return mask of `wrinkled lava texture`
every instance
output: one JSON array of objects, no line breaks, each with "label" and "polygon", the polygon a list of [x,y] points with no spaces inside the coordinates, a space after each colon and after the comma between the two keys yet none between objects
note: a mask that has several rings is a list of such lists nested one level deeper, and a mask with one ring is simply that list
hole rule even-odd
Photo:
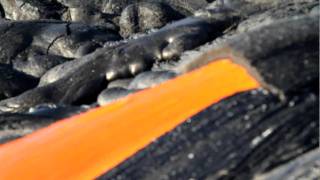
[{"label": "wrinkled lava texture", "polygon": [[[91,108],[104,105],[135,92],[152,87],[206,64],[213,58],[230,57],[236,62],[247,68],[262,84],[264,88],[235,95],[209,107],[188,120],[140,151],[112,170],[102,175],[99,179],[275,179],[307,177],[311,178],[319,175],[315,169],[320,169],[320,152],[315,150],[319,144],[319,2],[315,0],[0,0],[0,143],[4,143],[21,137],[61,119],[86,111]],[[204,58],[204,54],[210,55],[211,59]],[[298,169],[295,174],[290,168]]]}]

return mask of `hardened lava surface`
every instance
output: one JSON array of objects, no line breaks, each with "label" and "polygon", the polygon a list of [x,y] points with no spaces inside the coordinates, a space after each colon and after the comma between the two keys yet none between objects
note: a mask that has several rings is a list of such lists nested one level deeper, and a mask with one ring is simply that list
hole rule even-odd
[{"label": "hardened lava surface", "polygon": [[[315,0],[130,0],[0,0],[0,143],[4,143],[24,136],[57,121],[115,101],[130,94],[152,87],[202,66],[214,59],[229,57],[236,63],[243,65],[262,85],[261,89],[237,94],[209,107],[188,120],[140,151],[112,170],[102,175],[100,179],[275,179],[307,177],[315,177],[319,168],[319,151],[314,150],[319,144],[319,2]],[[294,174],[290,169],[299,168]],[[299,163],[307,164],[302,167]]]}]

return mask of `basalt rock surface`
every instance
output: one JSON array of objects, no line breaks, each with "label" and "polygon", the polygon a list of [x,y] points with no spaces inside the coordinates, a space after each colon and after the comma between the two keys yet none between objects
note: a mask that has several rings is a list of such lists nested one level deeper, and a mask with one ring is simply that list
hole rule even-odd
[{"label": "basalt rock surface", "polygon": [[[26,92],[17,97],[0,102],[0,111],[21,112],[28,108],[38,104],[47,103],[75,104],[92,100],[93,96],[104,87],[107,82],[115,79],[132,77],[145,70],[151,69],[152,65],[157,61],[169,60],[178,57],[182,52],[196,47],[221,35],[224,29],[235,22],[238,18],[235,14],[229,11],[213,11],[210,17],[190,17],[164,27],[158,31],[137,39],[134,39],[108,47],[98,49],[94,52],[80,59],[81,63],[57,80],[44,86],[39,87]],[[140,49],[140,53],[136,53],[136,49]]]},{"label": "basalt rock surface", "polygon": [[320,154],[319,149],[318,149],[307,153],[298,158],[295,159],[290,162],[283,165],[265,174],[256,176],[255,180],[266,180],[287,179],[317,179],[320,175]]},{"label": "basalt rock surface", "polygon": [[100,177],[100,179],[252,179],[255,175],[270,171],[271,169],[319,146],[318,135],[319,122],[318,95],[311,91],[309,95],[305,96],[301,94],[287,101],[280,101],[277,97],[260,90],[255,90],[250,92],[242,93],[223,101],[208,108],[180,125],[174,130],[168,133],[111,171]]},{"label": "basalt rock surface", "polygon": [[13,69],[13,68],[9,66],[4,64],[0,64],[0,74],[1,72],[0,81],[0,100],[15,96],[29,89],[33,88],[37,85],[38,81],[36,78],[31,77],[31,76]]},{"label": "basalt rock surface", "polygon": [[[141,90],[152,87],[202,66],[216,59],[228,57],[245,67],[265,88],[236,95],[211,106],[167,134],[100,178],[108,179],[241,179],[291,177],[286,169],[296,167],[295,162],[300,161],[299,157],[319,146],[319,103],[319,2],[314,0],[125,0],[0,0],[0,143],[4,143],[23,136],[59,120],[117,100]],[[315,166],[304,159],[309,169]]]}]

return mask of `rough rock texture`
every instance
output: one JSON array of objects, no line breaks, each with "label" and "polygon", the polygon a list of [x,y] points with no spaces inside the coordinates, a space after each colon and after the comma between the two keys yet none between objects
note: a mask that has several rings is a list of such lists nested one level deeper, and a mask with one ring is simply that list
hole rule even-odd
[{"label": "rough rock texture", "polygon": [[109,104],[114,101],[127,96],[137,91],[135,90],[131,90],[119,87],[115,87],[111,88],[108,88],[101,92],[99,95],[97,100],[98,104],[102,106],[103,105]]},{"label": "rough rock texture", "polygon": [[174,72],[166,71],[159,71],[155,72],[149,71],[150,72],[145,72],[140,74],[135,77],[129,85],[128,88],[131,89],[143,89],[156,86],[157,85],[175,77],[176,77],[176,74]]},{"label": "rough rock texture", "polygon": [[254,179],[259,180],[267,180],[288,179],[316,179],[320,177],[320,153],[319,149],[318,149],[307,153],[298,158],[295,159],[290,162],[275,169],[263,175],[259,175]]},{"label": "rough rock texture", "polygon": [[89,107],[85,106],[78,107],[52,104],[43,104],[32,108],[30,108],[27,113],[4,113],[0,114],[0,144],[4,143],[17,138],[24,136],[33,132],[43,127],[50,125],[58,120],[63,119],[88,110]]},{"label": "rough rock texture", "polygon": [[116,31],[104,27],[96,26],[90,26],[79,23],[71,23],[49,20],[42,20],[40,21],[5,21],[0,24],[1,39],[0,42],[0,63],[9,63],[14,60],[17,56],[22,56],[31,53],[32,56],[34,53],[43,54],[48,54],[59,55],[65,57],[73,58],[82,56],[90,52],[78,52],[80,47],[91,45],[97,44],[101,46],[106,42],[120,40],[120,38]]},{"label": "rough rock texture", "polygon": [[179,15],[174,12],[171,8],[160,3],[156,3],[152,2],[154,3],[139,3],[130,5],[124,9],[121,15],[119,23],[122,37],[128,37],[133,34],[136,33],[141,32],[145,32],[149,30],[162,27],[168,22],[172,21],[176,19],[179,19]]},{"label": "rough rock texture", "polygon": [[119,87],[124,88],[128,88],[128,87],[132,80],[132,78],[127,78],[129,79],[122,79],[113,81],[108,84],[108,88]]},{"label": "rough rock texture", "polygon": [[0,144],[4,143],[9,141],[23,136],[29,134],[38,129],[44,126],[46,126],[54,122],[54,119],[52,118],[37,116],[25,114],[1,114],[0,117]]},{"label": "rough rock texture", "polygon": [[141,151],[113,170],[101,177],[101,179],[251,179],[257,173],[265,172],[314,148],[319,147],[319,121],[318,96],[317,91],[310,94],[298,94],[293,98],[287,101],[281,101],[273,95],[265,94],[264,91],[253,91],[245,93],[239,94],[210,107],[192,118]]},{"label": "rough rock texture", "polygon": [[[234,61],[246,67],[263,85],[264,89],[239,94],[222,101],[201,112],[136,154],[101,178],[114,179],[235,179],[308,177],[312,178],[314,169],[319,166],[308,158],[319,156],[310,152],[319,145],[319,60],[319,2],[314,0],[70,0],[0,0],[0,144],[23,136],[56,121],[79,113],[99,105],[104,105],[142,89],[149,88],[222,57],[231,57]],[[288,168],[298,168],[297,162],[303,162],[303,168],[292,173],[288,173]]]},{"label": "rough rock texture", "polygon": [[[166,26],[160,30],[147,36],[131,40],[125,43],[121,43],[112,47],[107,47],[96,50],[96,52],[84,57],[79,61],[86,61],[85,63],[78,66],[62,77],[58,80],[48,85],[33,89],[24,93],[17,97],[0,102],[0,110],[13,112],[22,111],[37,104],[48,103],[77,104],[92,101],[93,96],[105,86],[106,80],[110,81],[120,78],[127,78],[146,70],[150,69],[155,61],[168,60],[177,56],[184,51],[198,46],[220,35],[224,29],[234,22],[236,15],[227,11],[212,12],[210,17],[205,18],[195,17],[187,18],[172,24]],[[136,49],[140,49],[140,53],[136,53]]]},{"label": "rough rock texture", "polygon": [[105,105],[110,103],[119,99],[127,96],[142,89],[151,88],[164,82],[177,76],[177,74],[173,72],[169,71],[148,71],[138,74],[135,78],[131,79],[127,79],[114,81],[113,83],[109,83],[108,88],[102,91],[99,95],[97,101],[99,105]]},{"label": "rough rock texture", "polygon": [[37,85],[38,81],[34,78],[28,75],[13,69],[9,66],[8,65],[0,64],[0,74],[1,72],[0,81],[0,100],[11,97],[15,96],[29,89],[33,88]]},{"label": "rough rock texture", "polygon": [[17,20],[27,20],[48,19],[60,19],[60,18],[66,9],[66,7],[59,3],[55,0],[45,0],[41,1],[35,0],[1,0],[0,3],[2,5],[3,11],[3,16],[10,19]]},{"label": "rough rock texture", "polygon": [[315,79],[319,79],[319,63],[318,59],[319,55],[319,32],[319,15],[306,16],[293,18],[289,20],[285,20],[258,28],[247,33],[239,34],[228,40],[223,44],[218,47],[214,48],[199,58],[191,61],[178,68],[178,71],[186,72],[216,59],[227,57],[232,58],[235,62],[245,66],[253,75],[271,91],[282,96],[298,89],[298,86],[302,86],[309,83]]}]

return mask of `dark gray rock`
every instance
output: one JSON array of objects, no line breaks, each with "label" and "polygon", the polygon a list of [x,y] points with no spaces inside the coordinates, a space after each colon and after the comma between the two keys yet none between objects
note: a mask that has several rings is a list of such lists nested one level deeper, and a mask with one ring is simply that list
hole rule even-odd
[{"label": "dark gray rock", "polygon": [[111,48],[102,48],[87,56],[83,57],[82,61],[87,61],[75,68],[60,79],[52,83],[26,92],[19,96],[0,102],[0,107],[1,111],[22,111],[30,107],[45,103],[78,104],[81,102],[94,102],[90,100],[96,99],[98,93],[106,87],[107,81],[123,78],[127,78],[135,75],[143,71],[150,69],[155,61],[168,60],[180,55],[183,51],[194,48],[221,35],[221,33],[238,19],[237,15],[231,12],[221,11],[217,11],[207,17],[195,17],[187,18],[172,24],[166,26],[156,32],[138,39],[131,40],[126,43],[122,43]]},{"label": "dark gray rock", "polygon": [[74,23],[60,22],[51,20],[49,21],[17,21],[13,22],[9,21],[2,21],[0,24],[1,39],[0,40],[0,63],[7,64],[12,64],[15,69],[17,70],[38,78],[42,76],[48,70],[75,57],[80,57],[92,52],[97,48],[102,46],[105,42],[110,41],[119,40],[120,36],[113,30],[98,26],[91,26],[78,23]]},{"label": "dark gray rock", "polygon": [[269,180],[290,179],[316,179],[320,177],[320,153],[319,149],[316,149],[301,156],[267,173],[265,174],[255,176],[255,180]]},{"label": "dark gray rock", "polygon": [[128,95],[133,93],[137,91],[135,90],[130,90],[118,87],[113,87],[115,88],[109,88],[101,92],[99,96],[98,97],[97,101],[100,106],[102,106],[108,104],[117,100],[124,97],[128,96]]},{"label": "dark gray rock", "polygon": [[320,7],[318,4],[317,6],[313,7],[311,11],[310,12],[310,13],[315,15],[320,13]]},{"label": "dark gray rock", "polygon": [[[179,18],[192,15],[194,11],[205,7],[209,3],[205,0],[199,0],[195,1],[191,0],[161,0],[157,1],[153,0],[89,0],[85,1],[65,0],[59,0],[59,2],[68,8],[66,15],[71,21],[78,21],[93,24],[102,24],[108,22],[113,22],[119,25],[119,19],[122,12],[129,6],[136,6],[133,4],[144,3],[155,4],[160,3],[167,7],[164,10],[163,8],[159,9],[158,14],[163,14],[168,13],[167,15],[172,14],[179,14]],[[167,8],[171,9],[169,13]]]},{"label": "dark gray rock", "polygon": [[132,80],[132,78],[128,78],[130,79],[121,79],[113,81],[108,84],[108,88],[113,88],[118,87],[128,89],[128,87]]},{"label": "dark gray rock", "polygon": [[83,8],[91,10],[94,10],[109,14],[120,14],[122,11],[124,9],[129,5],[142,2],[159,3],[163,3],[173,8],[177,11],[182,13],[186,15],[191,15],[194,11],[204,7],[209,3],[205,0],[200,0],[196,1],[190,0],[162,0],[158,1],[150,0],[57,0],[61,3],[67,6],[67,7],[78,8]]},{"label": "dark gray rock", "polygon": [[303,86],[319,78],[318,74],[319,70],[319,64],[318,60],[319,52],[319,45],[318,41],[319,37],[319,15],[310,16],[305,16],[295,17],[288,19],[284,19],[270,25],[264,26],[243,34],[238,34],[220,45],[208,51],[205,55],[198,58],[184,66],[181,66],[180,72],[188,71],[205,64],[215,59],[226,57],[230,57],[236,62],[244,65],[251,74],[255,76],[257,80],[272,92],[279,95],[282,99],[288,96],[300,86]]},{"label": "dark gray rock", "polygon": [[177,74],[173,72],[167,71],[147,71],[149,72],[144,72],[136,76],[132,81],[128,87],[130,89],[143,89],[151,87],[153,87],[164,82],[177,76]]},{"label": "dark gray rock", "polygon": [[[251,92],[241,93],[226,99],[209,107],[191,118],[135,154],[115,168],[109,171],[98,179],[124,179],[128,180],[135,179],[233,179],[237,180],[252,179],[255,175],[267,172],[309,151],[318,148],[319,144],[319,114],[318,91],[306,91],[296,94],[295,98],[285,101],[281,101],[276,97],[270,94],[266,95],[263,90],[256,90]],[[298,174],[301,169],[293,172]]]},{"label": "dark gray rock", "polygon": [[0,114],[0,144],[22,137],[35,131],[41,128],[49,125],[54,122],[55,122],[55,119],[53,118],[44,117],[26,114]]},{"label": "dark gray rock", "polygon": [[0,19],[5,18],[5,12],[0,2]]},{"label": "dark gray rock", "polygon": [[[268,25],[275,23],[281,19],[290,18],[296,16],[301,16],[309,14],[309,13],[314,6],[315,4],[311,2],[307,3],[309,1],[307,0],[303,0],[301,1],[295,1],[297,2],[293,3],[290,1],[285,2],[277,1],[271,1],[268,3],[273,2],[277,4],[274,8],[274,6],[269,7],[266,11],[262,13],[260,12],[256,12],[250,15],[238,25],[237,30],[240,33],[247,32],[247,31],[256,29],[263,26]],[[267,0],[266,3],[268,2]]]},{"label": "dark gray rock", "polygon": [[[0,62],[3,63],[9,64],[21,53],[27,54],[25,56],[35,48],[43,54],[49,54],[72,58],[77,57],[77,52],[80,47],[89,43],[103,45],[105,42],[119,40],[120,36],[113,30],[98,26],[93,26],[77,23],[70,23],[54,21],[21,21],[13,22],[7,21],[0,24],[1,39],[0,42]],[[90,53],[92,50],[86,52]]]},{"label": "dark gray rock", "polygon": [[80,66],[92,60],[89,58],[83,58],[81,59],[71,60],[56,66],[46,72],[41,78],[38,86],[40,87],[54,82],[74,72]]},{"label": "dark gray rock", "polygon": [[20,56],[19,54],[18,57],[14,60],[13,64],[13,68],[19,71],[34,77],[39,78],[44,74],[50,69],[69,60],[69,59],[59,56],[42,54],[34,52],[27,52],[29,53],[27,58],[26,60],[24,55]]},{"label": "dark gray rock", "polygon": [[23,92],[36,86],[38,82],[38,80],[30,76],[12,69],[12,67],[8,65],[6,65],[0,64],[0,100],[18,95]]},{"label": "dark gray rock", "polygon": [[27,113],[35,116],[44,117],[55,119],[61,119],[70,117],[74,115],[79,114],[86,111],[91,107],[89,106],[69,106],[65,105],[49,104],[42,104],[35,107],[30,108]]},{"label": "dark gray rock", "polygon": [[2,5],[4,12],[6,18],[14,20],[29,20],[50,19],[61,19],[62,14],[66,11],[66,7],[55,0],[27,0],[29,1],[21,0],[0,0],[0,4]]},{"label": "dark gray rock", "polygon": [[[229,57],[247,68],[267,89],[248,92],[239,94],[213,105],[180,125],[102,177],[109,179],[250,179],[259,174],[266,174],[262,177],[283,179],[294,177],[317,178],[319,165],[314,162],[318,155],[305,159],[295,158],[319,146],[319,64],[318,60],[319,54],[319,1],[312,0],[236,0],[143,0],[0,0],[0,91],[0,111],[21,113],[0,113],[0,143],[21,137],[58,120],[80,113],[97,105],[97,95],[99,105],[104,105],[133,93],[137,90],[154,86],[176,76],[171,70],[176,70],[176,61],[185,50],[199,50],[202,56],[191,58],[197,62],[187,67],[187,71],[203,65],[216,58]],[[121,40],[119,33],[120,29],[124,37],[132,36],[129,40]],[[208,42],[207,49],[196,48]],[[155,28],[162,28],[143,34],[139,34]],[[42,76],[39,86],[35,87],[40,76]],[[279,96],[272,95],[266,90],[270,90]],[[189,17],[176,22],[171,22],[185,17]],[[89,106],[79,106],[84,104],[92,104]],[[287,172],[294,169],[294,173]]]},{"label": "dark gray rock", "polygon": [[0,114],[0,144],[22,137],[31,133],[41,128],[47,127],[50,124],[62,119],[87,111],[90,106],[72,106],[49,104],[43,104],[29,109],[29,111],[25,113],[8,113]]},{"label": "dark gray rock", "polygon": [[134,33],[138,33],[145,32],[152,29],[156,29],[162,27],[169,22],[178,19],[179,17],[170,7],[160,3],[148,3],[139,3],[130,5],[125,8],[122,12],[119,23],[120,27],[120,32],[123,37],[128,37]]}]

